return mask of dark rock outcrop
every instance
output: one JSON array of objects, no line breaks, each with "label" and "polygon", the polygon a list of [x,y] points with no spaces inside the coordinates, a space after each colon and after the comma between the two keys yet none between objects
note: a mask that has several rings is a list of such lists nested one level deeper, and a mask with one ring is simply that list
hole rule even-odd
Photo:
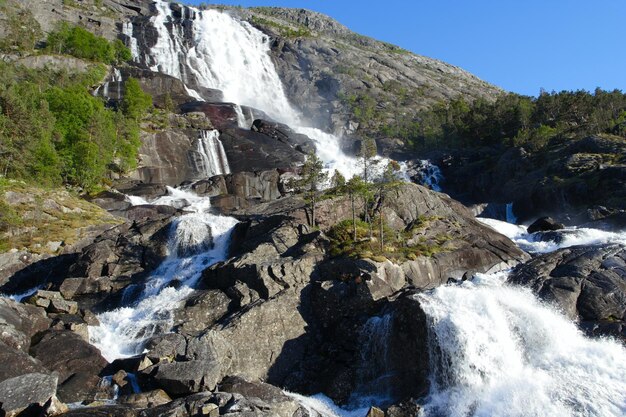
[{"label": "dark rock outcrop", "polygon": [[46,368],[58,373],[59,397],[63,402],[75,402],[94,398],[99,391],[100,379],[99,375],[103,368],[107,365],[107,361],[102,357],[98,349],[91,345],[74,332],[63,330],[49,330],[39,336],[39,341],[31,347],[30,352],[33,357],[39,360]]},{"label": "dark rock outcrop", "polygon": [[251,130],[267,135],[283,143],[289,144],[297,150],[307,154],[315,152],[315,145],[313,141],[305,135],[296,133],[288,125],[273,122],[261,119],[256,119],[252,125]]},{"label": "dark rock outcrop", "polygon": [[626,210],[626,189],[623,185],[626,175],[626,141],[621,137],[605,135],[556,142],[542,152],[533,152],[520,148],[511,148],[505,151],[495,147],[456,151],[444,154],[440,153],[429,155],[440,166],[446,179],[446,190],[463,203],[473,204],[477,202],[513,203],[515,215],[523,222],[534,219],[539,215],[549,215],[566,224],[580,224],[595,220],[595,213],[588,210],[598,206],[604,206],[611,211]]},{"label": "dark rock outcrop", "polygon": [[625,316],[626,312],[626,249],[618,244],[587,247],[573,247],[542,255],[515,269],[510,278],[511,282],[530,286],[539,296],[553,303],[571,318],[579,320],[580,326],[591,334],[598,335],[607,334],[626,338]]},{"label": "dark rock outcrop", "polygon": [[528,233],[531,233],[547,231],[552,231],[564,229],[565,226],[561,223],[556,222],[555,220],[550,217],[543,217],[538,219],[529,226],[527,230]]},{"label": "dark rock outcrop", "polygon": [[118,292],[130,284],[140,285],[149,272],[158,266],[167,255],[167,247],[169,240],[170,223],[181,211],[167,206],[135,206],[125,212],[125,216],[131,221],[109,230],[100,236],[90,245],[85,248],[62,281],[54,283],[52,288],[58,290],[65,299],[79,302],[79,308],[90,309],[97,305],[101,308],[113,307],[120,296]]}]

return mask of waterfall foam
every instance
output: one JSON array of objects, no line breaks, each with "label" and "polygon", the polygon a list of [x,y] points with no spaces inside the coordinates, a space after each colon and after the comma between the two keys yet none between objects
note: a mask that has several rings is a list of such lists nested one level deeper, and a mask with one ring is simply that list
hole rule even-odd
[{"label": "waterfall foam", "polygon": [[617,342],[610,340],[596,340],[585,338],[573,323],[548,306],[538,301],[529,289],[504,285],[507,273],[479,275],[472,281],[459,285],[440,287],[428,293],[416,295],[429,320],[432,377],[430,394],[423,409],[423,416],[500,416],[505,417],[540,416],[623,416],[626,412],[626,350]]},{"label": "waterfall foam", "polygon": [[[226,258],[230,233],[237,222],[234,218],[209,214],[210,200],[184,190],[169,188],[169,194],[154,201],[150,204],[183,207],[192,212],[181,216],[172,223],[170,240],[168,245],[169,256],[150,276],[145,283],[141,292],[132,304],[98,315],[99,325],[89,327],[90,342],[100,349],[103,355],[108,361],[141,353],[143,345],[153,335],[170,331],[173,321],[172,312],[180,302],[190,295],[203,270],[212,264]],[[135,199],[136,203],[145,203],[145,200]]]}]

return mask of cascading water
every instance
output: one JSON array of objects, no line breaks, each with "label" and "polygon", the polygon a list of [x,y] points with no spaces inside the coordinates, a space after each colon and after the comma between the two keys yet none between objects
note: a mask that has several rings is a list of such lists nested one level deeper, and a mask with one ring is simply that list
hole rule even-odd
[{"label": "cascading water", "polygon": [[517,218],[514,213],[513,208],[513,203],[510,203],[506,204],[506,221],[509,223],[516,224],[517,222]]},{"label": "cascading water", "polygon": [[438,192],[442,191],[440,184],[443,179],[443,175],[440,168],[432,163],[428,160],[421,160],[416,163],[417,167],[412,168],[417,171],[413,179],[414,181],[431,189]]},{"label": "cascading water", "polygon": [[[573,324],[541,303],[528,290],[503,286],[504,274],[493,277],[483,276],[459,286],[447,286],[417,296],[432,324],[431,346],[434,370],[431,395],[424,405],[424,416],[622,416],[625,412],[626,353],[619,344],[605,340],[591,340],[583,337]],[[358,162],[341,151],[338,138],[314,128],[303,127],[300,115],[291,107],[269,54],[269,39],[254,27],[216,10],[199,11],[189,8],[185,13],[189,19],[184,34],[182,25],[170,24],[175,21],[168,2],[156,0],[157,15],[151,19],[160,39],[150,51],[134,51],[135,59],[151,68],[179,78],[189,85],[222,90],[224,100],[261,109],[276,120],[285,123],[314,140],[321,159],[332,169],[339,169],[347,178],[360,171]],[[90,330],[92,339],[110,358],[134,354],[140,349],[146,334],[172,326],[168,311],[189,293],[201,270],[221,257],[219,239],[227,240],[228,230],[234,223],[233,219],[221,218],[225,226],[203,227],[172,242],[184,242],[183,248],[191,247],[193,255],[176,249],[179,245],[173,244],[170,257],[153,275],[134,306],[100,315],[101,326]],[[291,393],[314,417],[365,416],[366,409],[346,411],[336,407],[324,396],[306,397]],[[573,235],[559,243],[526,241],[535,252],[552,250],[567,245],[611,239],[625,241],[620,234],[598,236],[578,228]],[[500,222],[490,224],[501,232],[506,224],[508,234],[524,248],[525,228]],[[437,191],[441,172],[431,170],[423,181]],[[207,236],[209,229],[213,236],[215,247],[199,255],[195,252],[211,246]],[[181,198],[161,199],[160,204],[180,205]],[[167,284],[178,279],[186,284],[175,289]],[[176,225],[186,231],[195,220],[185,225],[183,219]],[[243,127],[248,123],[238,113],[238,124]],[[132,26],[124,31],[132,38]]]},{"label": "cascading water", "polygon": [[[592,245],[612,243],[622,244],[626,245],[626,231],[618,232],[613,232],[589,228],[585,228],[569,227],[559,231],[553,232],[546,237],[541,232],[529,234],[526,226],[513,224],[493,219],[485,218],[476,218],[481,222],[507,237],[516,243],[519,247],[528,252],[535,253],[542,253],[551,252],[563,248],[579,245]],[[555,239],[547,239],[553,237]]]},{"label": "cascading water", "polygon": [[[237,221],[232,218],[209,213],[210,199],[199,197],[187,191],[169,188],[169,195],[150,203],[158,205],[184,206],[186,210],[191,212],[180,217],[172,223],[171,236],[168,246],[169,256],[147,279],[140,294],[131,305],[100,314],[98,318],[100,324],[89,328],[90,340],[102,353],[107,360],[111,361],[117,358],[132,356],[141,352],[143,344],[153,335],[170,331],[173,321],[172,312],[181,301],[191,294],[203,270],[212,264],[225,259],[230,233]],[[135,199],[135,203],[146,203],[141,199]]]},{"label": "cascading water", "polygon": [[136,61],[139,54],[139,50],[137,40],[134,36],[133,31],[133,26],[132,22],[128,21],[122,24],[122,34],[126,36],[129,49],[130,49],[133,60]]},{"label": "cascading water", "polygon": [[431,366],[433,370],[430,394],[424,405],[422,416],[447,416],[451,417],[484,416],[518,417],[535,416],[591,416],[598,417],[623,416],[626,412],[626,350],[617,342],[609,340],[596,340],[585,338],[572,322],[537,300],[528,289],[504,285],[506,272],[493,275],[479,275],[472,281],[457,285],[441,287],[427,293],[416,295],[429,320]]},{"label": "cascading water", "polygon": [[[158,0],[155,4],[158,14],[150,19],[158,34],[158,40],[150,50],[138,54],[137,60],[155,71],[159,71],[180,79],[189,85],[221,90],[226,101],[261,109],[275,120],[292,126],[294,130],[310,137],[315,143],[320,157],[330,170],[338,169],[345,177],[351,177],[360,172],[358,160],[344,154],[339,145],[339,138],[315,128],[302,126],[301,116],[289,103],[279,76],[271,59],[269,39],[266,35],[246,22],[238,20],[226,13],[215,10],[198,10],[186,7],[190,23],[187,28],[192,34],[191,39],[185,37],[182,24],[169,24],[175,21],[169,2]],[[247,128],[245,120],[238,115],[238,124]],[[195,98],[198,93],[190,89]],[[126,30],[132,35],[132,30]]]},{"label": "cascading water", "polygon": [[390,374],[389,340],[392,329],[393,321],[392,313],[372,317],[364,324],[359,337],[360,354],[361,358],[357,372],[357,386],[349,401],[351,408],[367,407],[372,404],[390,404],[392,400],[392,394],[393,388],[390,383],[391,373]]},{"label": "cascading water", "polygon": [[198,159],[195,163],[196,169],[203,177],[208,178],[216,175],[229,174],[230,170],[227,157],[222,144],[219,138],[219,130],[201,131],[201,137],[197,140],[196,149]]}]

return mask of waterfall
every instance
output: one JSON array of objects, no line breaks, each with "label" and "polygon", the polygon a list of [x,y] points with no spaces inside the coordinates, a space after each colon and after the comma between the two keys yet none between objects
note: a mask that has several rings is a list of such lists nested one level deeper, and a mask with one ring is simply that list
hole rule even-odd
[{"label": "waterfall", "polygon": [[197,141],[196,150],[199,160],[196,164],[197,171],[202,174],[206,179],[216,175],[226,174],[230,173],[230,169],[227,157],[222,144],[219,138],[219,130],[211,130],[209,131],[202,131],[201,136]]},{"label": "waterfall", "polygon": [[[118,68],[112,67],[112,73],[109,75],[108,80],[94,90],[93,95],[95,96],[99,96],[100,90],[102,87],[102,95],[106,100],[113,99],[117,100],[121,100],[122,96],[122,84],[123,80],[121,72]],[[110,93],[110,87],[111,83],[115,83],[115,94],[113,97]]]},{"label": "waterfall", "polygon": [[520,417],[525,416],[595,416],[599,417],[622,416],[626,414],[626,351],[620,343],[605,339],[594,340],[584,337],[573,323],[537,299],[529,289],[504,285],[506,272],[493,275],[479,275],[471,282],[438,288],[428,293],[416,295],[429,320],[431,367],[431,391],[423,410],[423,416],[447,416],[451,417],[482,416]]},{"label": "waterfall", "polygon": [[409,168],[412,178],[412,180],[419,184],[423,185],[435,191],[440,192],[442,191],[440,184],[444,178],[440,168],[428,160],[419,160],[412,163],[413,166]]},{"label": "waterfall", "polygon": [[252,123],[248,123],[246,118],[240,105],[239,104],[235,104],[235,110],[237,117],[238,128],[239,127],[245,129],[249,129]]},{"label": "waterfall", "polygon": [[137,40],[134,36],[133,31],[133,25],[131,21],[127,21],[122,24],[122,34],[125,35],[128,42],[127,43],[134,61],[136,61],[139,54],[139,50]]},{"label": "waterfall", "polygon": [[509,223],[516,224],[517,222],[517,218],[514,214],[513,209],[513,203],[510,203],[506,204],[506,221]]},{"label": "waterfall", "polygon": [[360,359],[356,377],[357,385],[349,401],[351,408],[362,406],[366,407],[372,404],[388,404],[392,402],[392,388],[390,381],[392,374],[389,353],[389,343],[393,322],[393,314],[386,314],[380,317],[376,316],[372,317],[364,324],[359,337]]},{"label": "waterfall", "polygon": [[[198,10],[185,6],[184,15],[189,17],[184,30],[182,24],[177,24],[169,3],[163,0],[156,0],[157,15],[150,20],[158,35],[157,42],[149,51],[137,52],[137,60],[154,71],[159,71],[182,80],[187,85],[222,90],[225,101],[249,106],[262,110],[275,120],[289,125],[297,132],[309,136],[316,144],[317,151],[329,170],[337,169],[348,178],[360,173],[359,164],[355,158],[345,155],[340,146],[340,139],[313,127],[302,126],[302,117],[290,104],[270,55],[270,39],[265,34],[248,23],[217,10]],[[238,124],[246,128],[245,118],[238,116]],[[201,98],[196,91],[189,88],[190,95]],[[133,31],[127,28],[126,32],[132,35]],[[131,46],[136,40],[128,42]],[[386,163],[385,158],[378,158]]]},{"label": "waterfall", "polygon": [[[184,206],[189,213],[181,216],[172,223],[168,248],[169,255],[157,269],[149,276],[141,291],[132,304],[98,315],[99,325],[89,327],[90,342],[100,349],[103,355],[108,361],[141,353],[143,344],[154,335],[170,331],[173,323],[172,311],[191,293],[203,270],[212,264],[226,258],[230,234],[237,221],[232,218],[209,213],[210,200],[186,191],[169,188],[169,194],[150,203],[157,205]],[[141,203],[146,201],[134,200]]]}]

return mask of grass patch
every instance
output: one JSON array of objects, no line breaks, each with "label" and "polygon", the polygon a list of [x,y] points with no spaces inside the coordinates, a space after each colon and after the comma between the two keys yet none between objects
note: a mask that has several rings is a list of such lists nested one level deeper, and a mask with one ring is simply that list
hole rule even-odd
[{"label": "grass patch", "polygon": [[424,218],[423,222],[418,222],[406,231],[395,231],[385,224],[383,225],[384,247],[381,251],[380,238],[380,224],[375,219],[370,239],[369,224],[361,220],[356,221],[356,241],[354,237],[354,232],[352,220],[345,220],[332,227],[327,233],[330,240],[330,255],[334,257],[343,256],[358,259],[367,258],[377,262],[383,262],[387,260],[398,263],[410,260],[414,260],[421,256],[431,257],[439,253],[450,251],[453,247],[447,243],[453,238],[443,234],[432,237],[422,237],[417,240],[413,238],[415,231],[426,228],[429,222],[435,218]]},{"label": "grass patch", "polygon": [[59,249],[54,245],[49,246],[48,242],[62,242],[62,245],[72,245],[82,238],[90,227],[105,225],[114,226],[124,221],[114,217],[99,207],[86,201],[64,189],[43,188],[30,186],[25,183],[17,181],[10,181],[3,179],[0,183],[0,251],[6,251],[12,249],[27,250],[33,253],[54,253]]}]

